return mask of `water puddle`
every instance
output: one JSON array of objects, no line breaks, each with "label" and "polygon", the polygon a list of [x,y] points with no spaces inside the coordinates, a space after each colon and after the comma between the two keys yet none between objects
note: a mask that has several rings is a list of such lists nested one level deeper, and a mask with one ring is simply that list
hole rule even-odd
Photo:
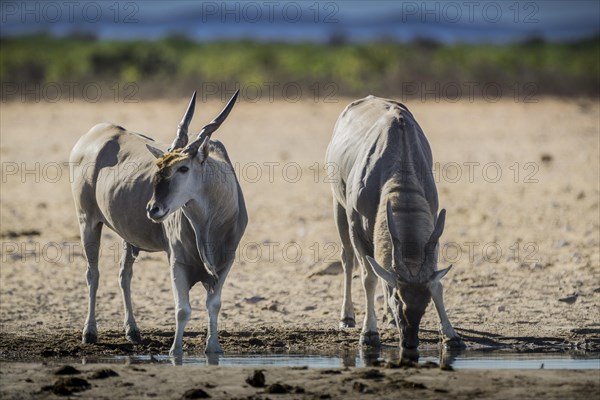
[{"label": "water puddle", "polygon": [[[397,350],[387,350],[374,354],[365,354],[361,351],[357,353],[349,352],[341,354],[227,354],[216,356],[186,356],[176,362],[170,357],[166,355],[152,355],[120,356],[89,358],[80,361],[85,364],[104,363],[129,364],[175,364],[200,366],[207,365],[216,365],[227,367],[296,367],[322,368],[367,367],[375,365],[381,365],[387,361],[398,362],[400,357]],[[423,351],[419,354],[418,363],[423,364],[430,362],[451,366],[455,369],[600,369],[600,353],[550,353],[546,352],[532,353],[523,353],[500,351],[486,351],[468,350],[452,355],[445,355],[441,360],[436,351]]]}]

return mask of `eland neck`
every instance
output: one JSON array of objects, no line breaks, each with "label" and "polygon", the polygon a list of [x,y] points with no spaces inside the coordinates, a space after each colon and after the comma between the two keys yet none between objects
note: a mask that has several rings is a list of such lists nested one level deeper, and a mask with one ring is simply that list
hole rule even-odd
[{"label": "eland neck", "polygon": [[191,211],[197,214],[201,214],[206,219],[212,219],[221,220],[224,222],[235,216],[238,211],[238,186],[234,171],[231,165],[224,159],[211,153],[204,163],[203,167],[197,175],[197,180],[199,189],[197,198],[190,202],[185,206]]},{"label": "eland neck", "polygon": [[389,201],[392,207],[393,220],[399,236],[401,257],[405,266],[409,269],[410,274],[417,280],[421,275],[429,273],[421,270],[424,258],[424,248],[434,228],[434,217],[421,187],[413,181],[405,179],[401,180],[396,176],[388,180],[383,187],[378,210],[374,235],[375,249],[375,258],[387,266],[392,266],[392,241],[387,224],[386,206]]}]

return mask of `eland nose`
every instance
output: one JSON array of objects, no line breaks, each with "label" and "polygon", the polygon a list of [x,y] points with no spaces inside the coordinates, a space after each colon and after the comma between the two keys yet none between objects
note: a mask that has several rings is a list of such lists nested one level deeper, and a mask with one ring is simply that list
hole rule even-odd
[{"label": "eland nose", "polygon": [[154,204],[154,205],[149,203],[147,206],[147,212],[150,217],[154,217],[158,215],[159,214],[161,209],[158,205]]},{"label": "eland nose", "polygon": [[147,208],[147,214],[148,218],[149,218],[155,222],[160,222],[166,218],[169,213],[169,208],[164,208],[160,203],[154,202],[148,204],[146,210]]}]

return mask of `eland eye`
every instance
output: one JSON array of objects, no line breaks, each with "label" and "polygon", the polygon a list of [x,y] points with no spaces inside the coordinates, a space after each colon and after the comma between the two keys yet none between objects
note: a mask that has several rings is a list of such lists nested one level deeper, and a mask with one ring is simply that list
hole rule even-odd
[{"label": "eland eye", "polygon": [[190,169],[186,166],[183,166],[179,167],[177,171],[183,173],[189,172],[187,171]]}]

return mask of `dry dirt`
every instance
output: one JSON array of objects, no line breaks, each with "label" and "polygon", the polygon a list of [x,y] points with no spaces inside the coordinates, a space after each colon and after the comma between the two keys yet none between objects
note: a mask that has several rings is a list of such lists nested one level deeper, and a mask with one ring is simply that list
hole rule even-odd
[{"label": "dry dirt", "polygon": [[[508,346],[520,351],[568,349],[600,352],[600,263],[599,158],[600,107],[597,101],[547,99],[529,105],[507,101],[463,103],[412,102],[407,104],[427,134],[433,150],[440,205],[447,209],[446,228],[443,235],[440,268],[452,263],[454,268],[444,280],[446,305],[451,320],[469,347]],[[127,343],[121,329],[123,315],[118,276],[121,240],[106,228],[103,233],[97,313],[99,344],[83,346],[79,340],[87,305],[85,267],[69,184],[68,152],[79,137],[97,122],[110,121],[169,143],[188,100],[129,103],[2,103],[0,126],[1,185],[0,200],[1,269],[0,290],[0,394],[2,398],[45,397],[49,392],[41,389],[59,379],[53,373],[58,359],[104,355],[167,354],[174,330],[174,308],[166,256],[142,253],[135,265],[132,286],[135,314],[144,339],[138,346]],[[341,331],[337,328],[343,287],[338,260],[339,242],[333,221],[324,155],[337,116],[351,99],[339,99],[338,103],[240,102],[215,136],[225,144],[237,170],[251,220],[224,288],[220,327],[224,352],[320,352],[357,349],[359,329]],[[363,378],[364,370],[353,368],[330,374],[318,370],[268,369],[267,383],[281,382],[304,389],[306,393],[287,393],[294,398],[384,396],[400,391],[410,397],[585,398],[600,391],[600,371],[445,371],[425,369],[378,369],[384,376]],[[189,373],[165,366],[150,365],[142,367],[111,366],[120,376],[91,381],[86,397],[178,397],[197,386],[216,398],[273,396],[243,382],[250,369],[183,366]],[[204,289],[200,285],[191,291],[193,314],[184,338],[184,351],[189,355],[202,355],[207,320]],[[434,349],[438,341],[436,312],[431,304],[422,323],[422,346]],[[191,128],[195,132],[221,110],[222,102],[199,103]],[[357,321],[364,315],[362,289],[357,270],[353,289]],[[383,344],[397,345],[397,332],[381,327]],[[87,379],[99,366],[86,365],[77,376]]]}]

